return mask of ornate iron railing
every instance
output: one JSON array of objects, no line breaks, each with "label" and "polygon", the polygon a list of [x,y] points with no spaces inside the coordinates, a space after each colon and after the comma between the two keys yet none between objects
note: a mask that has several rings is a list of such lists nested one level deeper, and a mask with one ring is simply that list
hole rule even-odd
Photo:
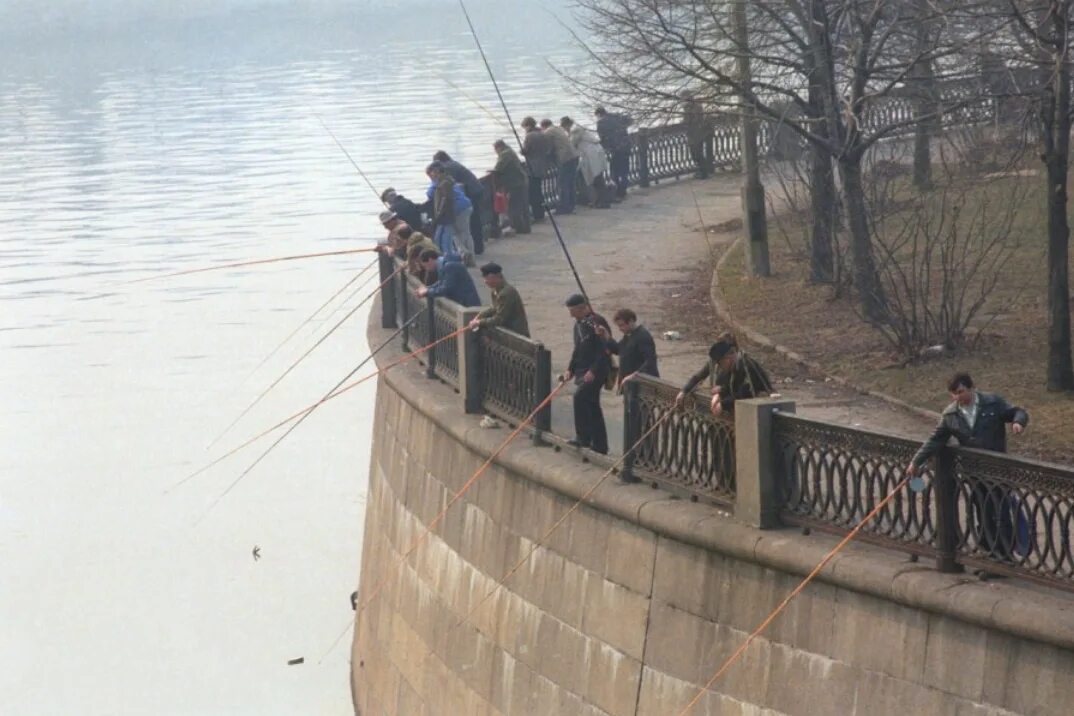
[{"label": "ornate iron railing", "polygon": [[[510,422],[516,423],[526,418],[547,396],[551,389],[551,356],[543,345],[510,331],[498,328],[482,329],[478,334],[480,369],[483,375],[481,397],[482,409]],[[549,430],[551,426],[551,409],[547,406],[537,416],[533,423],[538,430]]]},{"label": "ornate iron railing", "polygon": [[956,522],[957,559],[960,563],[993,572],[1021,576],[1074,590],[1074,551],[1071,544],[1071,532],[1074,525],[1074,469],[979,450],[957,449],[951,462],[951,476],[954,481],[954,518]]},{"label": "ornate iron railing", "polygon": [[[400,275],[401,279],[399,282],[401,286],[400,305],[403,312],[400,318],[400,325],[404,324],[411,316],[426,308],[427,301],[416,296],[415,291],[422,285],[419,281],[404,270]],[[412,350],[429,344],[434,340],[429,327],[429,320],[418,319],[410,324],[403,334],[403,350]],[[427,359],[423,355],[417,358],[423,363],[427,363]]]},{"label": "ornate iron railing", "polygon": [[[777,475],[783,505],[782,518],[786,523],[813,527],[826,531],[841,533],[851,530],[904,479],[907,466],[920,444],[911,440],[864,431],[787,414],[776,414],[773,423],[773,437]],[[924,492],[901,491],[859,533],[863,539],[917,554],[937,555],[936,526],[933,504],[932,481],[928,479]]]},{"label": "ornate iron railing", "polygon": [[[436,376],[457,389],[460,385],[459,364],[460,341],[457,336],[439,343],[432,349],[430,359]],[[460,327],[462,306],[448,299],[437,298],[432,301],[432,310],[430,314],[432,333],[432,340],[439,340],[456,332]]]},{"label": "ornate iron railing", "polygon": [[[735,493],[735,452],[733,416],[714,417],[708,410],[709,399],[700,394],[689,397],[681,410],[674,407],[678,388],[669,382],[639,374],[624,385],[624,451],[642,440],[626,461],[625,474],[664,483],[725,506],[733,505]],[[658,421],[660,426],[641,439]]]}]

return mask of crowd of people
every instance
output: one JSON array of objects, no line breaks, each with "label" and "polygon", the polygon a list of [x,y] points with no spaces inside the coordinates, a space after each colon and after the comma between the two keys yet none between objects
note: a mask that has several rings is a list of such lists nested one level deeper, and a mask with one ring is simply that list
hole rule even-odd
[{"label": "crowd of people", "polygon": [[[524,162],[502,139],[494,143],[497,159],[491,174],[497,212],[516,233],[529,233],[532,222],[543,220],[546,210],[540,178],[557,171],[560,191],[557,214],[571,214],[580,203],[604,207],[627,196],[630,142],[627,130],[631,119],[597,109],[597,136],[563,116],[558,127],[549,120],[522,119]],[[468,269],[483,250],[483,217],[484,186],[469,169],[440,150],[425,170],[430,181],[424,202],[416,203],[388,188],[381,197],[387,208],[379,217],[388,234],[380,249],[406,261],[406,270],[421,283],[417,296],[444,297],[466,307],[480,307],[481,299]],[[560,380],[574,382],[573,409],[575,435],[570,444],[604,454],[609,450],[607,430],[601,406],[601,390],[619,391],[639,373],[659,377],[657,348],[653,337],[630,308],[619,308],[612,318],[622,337],[616,339],[607,320],[593,309],[585,295],[578,293],[568,297],[564,304],[573,321],[573,352]],[[953,401],[944,412],[937,428],[904,471],[911,478],[952,438],[964,445],[1002,452],[1006,450],[1006,424],[1018,435],[1028,423],[1028,414],[999,396],[977,391],[969,374],[959,373],[947,385]],[[709,409],[713,415],[733,415],[736,401],[776,394],[766,369],[740,348],[733,334],[723,332],[709,348],[707,361],[683,384],[673,403],[681,409],[704,381],[708,381]],[[1020,513],[1006,490],[973,480],[970,505],[975,534],[982,549],[999,561],[1011,561],[1019,547]],[[529,327],[522,295],[506,281],[502,266],[490,261],[479,268],[482,279],[490,290],[491,305],[482,309],[467,327],[474,331],[501,328],[529,338]],[[701,122],[695,100],[686,97],[687,127]],[[707,175],[704,153],[690,143],[702,177]]]},{"label": "crowd of people", "polygon": [[[543,177],[555,173],[560,187],[556,214],[572,214],[580,204],[604,209],[627,196],[630,150],[629,117],[597,108],[595,133],[564,116],[556,126],[550,119],[523,118],[522,158],[502,140],[495,141],[496,162],[490,173],[494,212],[506,232],[530,233],[532,224],[544,219],[547,211],[541,184]],[[480,307],[480,297],[470,271],[484,247],[482,208],[485,204],[485,184],[469,169],[442,150],[436,152],[426,170],[429,181],[423,202],[415,202],[389,187],[380,196],[386,208],[379,217],[388,234],[380,249],[406,261],[406,270],[420,282],[417,297],[443,297],[466,307]],[[600,401],[602,389],[621,391],[623,384],[639,373],[659,377],[657,349],[653,337],[630,308],[620,308],[612,318],[622,337],[614,338],[610,324],[591,307],[586,297],[575,293],[566,299],[567,312],[574,319],[572,356],[560,379],[576,384],[573,400],[575,431],[571,444],[600,453],[608,453],[608,436]],[[739,350],[732,335],[724,334],[712,347],[708,363],[682,388],[677,405],[705,378],[709,379],[712,413],[732,412],[735,400],[770,393],[772,385],[762,367]],[[472,330],[502,328],[529,338],[528,320],[521,294],[505,280],[503,267],[492,261],[481,266],[480,273],[491,294],[491,305],[481,310],[468,326]]]}]

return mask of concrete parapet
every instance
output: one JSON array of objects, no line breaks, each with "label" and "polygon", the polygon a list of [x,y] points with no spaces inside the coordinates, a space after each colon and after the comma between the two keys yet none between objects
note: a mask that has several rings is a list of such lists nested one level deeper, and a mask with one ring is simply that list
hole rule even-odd
[{"label": "concrete parapet", "polygon": [[[401,366],[382,377],[378,392],[359,603],[380,583],[384,587],[359,615],[352,652],[352,681],[357,712],[364,716],[388,714],[557,714],[660,716],[678,713],[723,662],[835,544],[835,538],[768,528],[772,490],[758,458],[747,488],[739,480],[740,507],[735,516],[640,485],[607,479],[500,588],[498,582],[602,475],[602,469],[518,437],[405,561],[401,558],[442,508],[507,436],[508,431],[479,429],[476,416],[465,415],[447,387],[425,380],[419,367]],[[942,574],[884,549],[854,543],[833,560],[699,703],[693,714],[962,714],[1067,713],[1074,698],[1074,601],[1062,594],[1005,583],[980,583],[960,575]],[[750,400],[739,415],[762,440],[765,418],[779,402]]]}]

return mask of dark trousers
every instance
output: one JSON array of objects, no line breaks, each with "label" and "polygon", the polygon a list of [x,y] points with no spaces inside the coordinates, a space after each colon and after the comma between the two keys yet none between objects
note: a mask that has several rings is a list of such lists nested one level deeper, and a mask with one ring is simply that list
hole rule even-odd
[{"label": "dark trousers", "polygon": [[1014,514],[1014,500],[1006,488],[982,481],[971,480],[973,527],[979,551],[994,559],[1001,561],[1011,561],[1017,539],[1016,526],[1016,518]]},{"label": "dark trousers", "polygon": [[692,159],[697,167],[697,175],[701,178],[707,178],[712,172],[712,166],[706,151],[705,142],[699,142],[690,145],[690,152]]},{"label": "dark trousers", "polygon": [[543,194],[542,178],[530,175],[529,179],[528,188],[529,202],[532,216],[535,221],[543,219],[545,214]]},{"label": "dark trousers", "polygon": [[576,439],[581,446],[591,448],[596,452],[607,455],[608,449],[607,431],[600,403],[600,397],[604,379],[599,378],[589,383],[582,382],[578,385],[573,397],[573,404]]},{"label": "dark trousers", "polygon": [[628,149],[612,152],[610,160],[610,168],[611,178],[616,187],[616,195],[621,198],[626,196],[629,180],[628,181],[630,150]]},{"label": "dark trousers", "polygon": [[474,247],[474,253],[478,255],[483,253],[484,245],[483,241],[484,237],[484,193],[483,191],[473,195],[469,194],[467,195],[473,206],[473,210],[470,219],[470,229]]},{"label": "dark trousers", "polygon": [[578,174],[579,158],[575,158],[559,166],[558,176],[559,188],[559,197],[558,210],[560,214],[570,213],[574,211],[576,207],[576,192],[575,181]]}]

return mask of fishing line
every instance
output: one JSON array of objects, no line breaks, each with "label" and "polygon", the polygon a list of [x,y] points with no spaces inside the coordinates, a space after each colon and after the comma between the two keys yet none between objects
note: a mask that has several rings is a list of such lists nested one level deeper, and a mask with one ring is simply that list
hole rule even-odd
[{"label": "fishing line", "polygon": [[708,234],[708,229],[705,225],[698,199],[693,187],[691,187],[691,193],[693,200],[699,219],[700,225],[704,238],[709,249],[711,258],[714,264],[713,269],[715,271],[715,264],[717,257],[715,249]]},{"label": "fishing line", "polygon": [[285,345],[303,328],[309,323],[336,298],[345,290],[354,283],[371,268],[378,263],[379,258],[375,260],[365,267],[350,279],[338,290],[298,326],[251,370],[244,380],[248,380],[255,373]]},{"label": "fishing line", "polygon": [[210,442],[210,447],[216,443],[225,435],[244,417],[276,386],[295,368],[318,347],[347,321],[352,315],[374,296],[390,281],[406,267],[402,264],[376,288],[342,317],[337,323],[298,358],[278,377],[253,400],[229,425]]},{"label": "fishing line", "polygon": [[507,437],[453,496],[444,507],[425,527],[421,535],[412,542],[405,552],[389,570],[389,574],[376,585],[368,599],[356,610],[355,621],[364,612],[388,582],[392,580],[399,573],[399,569],[432,532],[448,511],[478,480],[492,463],[513,440],[520,434],[566,385],[566,381],[561,381]]},{"label": "fishing line", "polygon": [[[523,143],[516,129],[498,84],[465,5],[464,0],[458,0],[486,69],[495,89],[497,96],[507,118],[508,123],[519,147],[519,151],[522,152]],[[551,225],[567,261],[580,292],[585,299],[587,304],[590,303],[588,297],[554,215],[545,204],[542,191],[541,202],[550,220]],[[534,174],[529,162],[525,164],[531,180],[540,183],[541,179]]]},{"label": "fishing line", "polygon": [[466,617],[455,624],[456,628],[468,623],[481,606],[498,592],[515,572],[525,564],[537,549],[545,544],[549,536],[603,484],[623,462],[635,450],[666,420],[674,414],[674,410],[669,410],[646,431],[640,437],[572,506],[536,541],[532,545],[528,552],[510,569],[506,572],[492,589],[479,601],[475,604]]},{"label": "fishing line", "polygon": [[[328,401],[356,388],[367,380],[375,378],[390,368],[406,363],[421,354],[432,349],[466,330],[465,327],[453,333],[433,341],[429,344],[409,353],[357,380],[344,386],[326,398],[306,407],[272,426],[264,429],[256,435],[216,458],[213,462],[190,474],[164,491],[165,496],[176,488],[235,454],[269,434],[317,408],[324,401]],[[374,350],[374,354],[393,340],[416,317],[411,317],[404,325],[400,327]],[[357,367],[361,368],[370,359],[367,355]],[[350,372],[351,376],[359,369],[356,368]]]},{"label": "fishing line", "polygon": [[[373,376],[367,376],[346,387],[341,388],[344,382],[352,376],[359,369],[356,367],[317,402],[301,415],[296,421],[249,466],[211,503],[204,516],[221,500],[281,442],[303,422],[318,407],[325,402],[354,387]],[[405,358],[413,358],[418,354],[429,350],[440,343],[455,337],[469,329],[465,326],[445,336],[410,354]],[[415,313],[398,331],[407,326],[424,312],[424,308]],[[404,361],[399,360],[379,370],[376,374],[382,373],[389,368]],[[372,355],[366,358],[368,362]]]},{"label": "fishing line", "polygon": [[678,712],[678,716],[686,716],[724,672],[738,660],[755,638],[761,634],[784,609],[819,573],[831,560],[840,551],[859,533],[870,520],[907,485],[909,478],[905,478],[854,527],[818,564],[809,574],[766,618],[728,658],[687,706]]},{"label": "fishing line", "polygon": [[377,251],[373,246],[368,248],[341,250],[326,252],[297,255],[245,261],[186,270],[130,280],[122,283],[131,284],[211,271],[272,263],[314,258],[336,256]]},{"label": "fishing line", "polygon": [[376,197],[379,203],[384,204],[380,193],[359,166],[348,151],[328,126],[321,116],[314,111],[314,115],[342,151]]}]

